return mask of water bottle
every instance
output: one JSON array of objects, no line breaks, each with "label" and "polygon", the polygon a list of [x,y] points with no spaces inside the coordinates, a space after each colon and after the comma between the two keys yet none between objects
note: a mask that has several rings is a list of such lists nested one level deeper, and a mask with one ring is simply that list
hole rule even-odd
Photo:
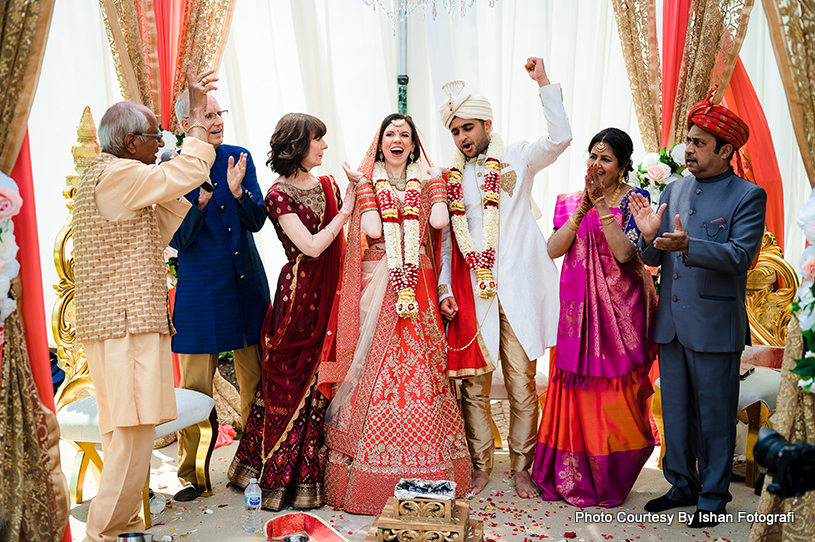
[{"label": "water bottle", "polygon": [[246,513],[244,517],[243,526],[244,530],[248,532],[256,532],[261,530],[261,517],[260,513],[262,493],[256,478],[251,478],[249,484],[246,488],[244,494]]}]

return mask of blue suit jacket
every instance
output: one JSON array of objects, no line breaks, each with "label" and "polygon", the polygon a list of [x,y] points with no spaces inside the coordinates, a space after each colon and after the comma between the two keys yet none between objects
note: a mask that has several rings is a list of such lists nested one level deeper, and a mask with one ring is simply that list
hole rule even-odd
[{"label": "blue suit jacket", "polygon": [[[266,274],[256,248],[252,233],[260,230],[267,218],[263,205],[263,195],[257,182],[255,166],[247,150],[241,147],[222,144],[216,148],[216,158],[210,172],[210,180],[214,187],[213,195],[203,212],[193,205],[169,244],[178,250],[179,267],[173,320],[177,333],[173,338],[173,352],[187,354],[218,353],[244,347],[244,336],[247,345],[258,344],[263,321],[270,302],[270,294]],[[245,192],[240,208],[227,185],[226,174],[230,155],[237,161],[241,152],[247,153],[247,168],[242,184]],[[200,189],[195,189],[185,196],[193,203]]]},{"label": "blue suit jacket", "polygon": [[675,215],[686,216],[681,222],[689,237],[688,254],[661,251],[640,241],[641,258],[648,265],[661,265],[661,278],[654,339],[656,343],[670,343],[675,336],[683,346],[697,352],[740,352],[750,340],[745,303],[747,273],[760,246],[765,225],[766,195],[764,189],[737,176],[732,171],[707,179],[687,177],[668,184],[658,203],[668,203],[658,235],[675,230]]}]

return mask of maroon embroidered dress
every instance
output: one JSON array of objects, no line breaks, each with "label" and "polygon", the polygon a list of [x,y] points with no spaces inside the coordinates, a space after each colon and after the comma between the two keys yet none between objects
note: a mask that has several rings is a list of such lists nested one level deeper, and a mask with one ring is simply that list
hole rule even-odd
[{"label": "maroon embroidered dress", "polygon": [[279,223],[280,216],[295,213],[309,231],[314,235],[338,213],[340,197],[336,184],[328,177],[321,177],[319,186],[304,191],[280,181],[271,187],[265,199],[265,208],[289,259],[281,270],[273,302],[269,309],[262,329],[263,359],[263,374],[249,419],[229,471],[229,479],[236,486],[245,487],[251,478],[257,478],[262,491],[263,509],[279,510],[285,505],[301,508],[321,507],[326,501],[319,455],[323,440],[323,424],[327,401],[316,387],[320,352],[339,275],[344,242],[342,234],[317,258],[306,258],[286,235]]}]

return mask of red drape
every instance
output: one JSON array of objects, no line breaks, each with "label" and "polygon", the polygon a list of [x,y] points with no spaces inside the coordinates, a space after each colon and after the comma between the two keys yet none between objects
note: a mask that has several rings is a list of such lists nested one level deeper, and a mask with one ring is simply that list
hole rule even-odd
[{"label": "red drape", "polygon": [[688,24],[690,5],[690,0],[665,0],[663,5],[662,84],[662,90],[661,147],[666,147],[672,132],[671,121],[674,114],[674,105]]},{"label": "red drape", "polygon": [[750,128],[750,136],[744,147],[744,151],[755,179],[749,179],[765,189],[767,193],[766,224],[768,229],[775,237],[779,245],[783,250],[785,229],[783,185],[777,158],[767,120],[749,77],[740,59],[738,59],[729,85],[725,92],[722,103],[745,121]]},{"label": "red drape", "polygon": [[[174,387],[178,388],[180,384],[180,362],[178,354],[172,353],[173,376],[174,380]],[[175,288],[171,288],[168,293],[169,299],[169,309],[170,317],[172,318],[174,310],[175,296]]]},{"label": "red drape", "polygon": [[54,400],[50,361],[46,329],[46,318],[44,303],[35,202],[28,133],[27,131],[17,160],[10,176],[16,181],[24,203],[19,214],[13,219],[17,244],[20,248],[17,257],[21,265],[20,273],[23,289],[22,317],[24,322],[26,343],[32,371],[41,399],[46,406],[54,410]]},{"label": "red drape", "polygon": [[174,79],[178,53],[178,43],[184,0],[171,0],[154,3],[157,37],[159,70],[160,74],[161,112],[161,126],[166,130],[170,125],[171,117],[174,113],[172,109],[173,99]]},{"label": "red drape", "polygon": [[[23,291],[23,300],[21,313],[25,329],[25,337],[32,373],[41,400],[46,407],[55,410],[54,397],[46,328],[46,317],[44,303],[35,202],[28,132],[26,132],[18,157],[10,175],[17,183],[23,203],[20,213],[13,218],[16,241],[20,248],[17,257],[20,264],[20,275]],[[73,538],[68,524],[62,538],[62,542],[70,542]]]},{"label": "red drape", "polygon": [[[178,43],[184,0],[169,0],[153,3],[155,14],[160,82],[161,108],[161,116],[160,123],[163,129],[167,129],[170,125],[173,113],[173,96],[175,69],[178,53]],[[180,373],[179,358],[177,354],[173,353],[173,366],[174,384],[177,388],[180,383]],[[174,288],[170,293],[170,315],[174,309]]]}]

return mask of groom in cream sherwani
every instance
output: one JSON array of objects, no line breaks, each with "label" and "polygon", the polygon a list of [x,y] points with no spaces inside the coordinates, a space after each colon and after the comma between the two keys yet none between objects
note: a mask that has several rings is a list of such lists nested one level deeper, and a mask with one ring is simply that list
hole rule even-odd
[{"label": "groom in cream sherwani", "polygon": [[[518,495],[523,498],[539,496],[541,492],[528,473],[534,459],[537,429],[536,359],[555,344],[559,309],[557,268],[547,253],[546,241],[531,211],[531,192],[535,175],[550,164],[569,146],[572,136],[559,84],[550,84],[541,58],[529,58],[524,66],[531,79],[537,82],[549,133],[533,143],[521,141],[504,146],[499,135],[493,131],[493,108],[485,97],[463,92],[452,95],[438,108],[442,122],[451,133],[458,150],[452,160],[451,179],[460,178],[461,203],[457,203],[449,183],[451,227],[444,232],[439,283],[440,312],[449,322],[448,335],[450,361],[449,376],[465,377],[461,386],[466,433],[473,464],[472,490],[477,494],[487,485],[492,468],[494,445],[489,404],[492,371],[500,360],[510,403],[509,447],[511,471]],[[490,190],[490,173],[499,169],[500,189]],[[491,202],[498,198],[497,215]],[[456,225],[456,208],[459,212],[458,229]]]}]

